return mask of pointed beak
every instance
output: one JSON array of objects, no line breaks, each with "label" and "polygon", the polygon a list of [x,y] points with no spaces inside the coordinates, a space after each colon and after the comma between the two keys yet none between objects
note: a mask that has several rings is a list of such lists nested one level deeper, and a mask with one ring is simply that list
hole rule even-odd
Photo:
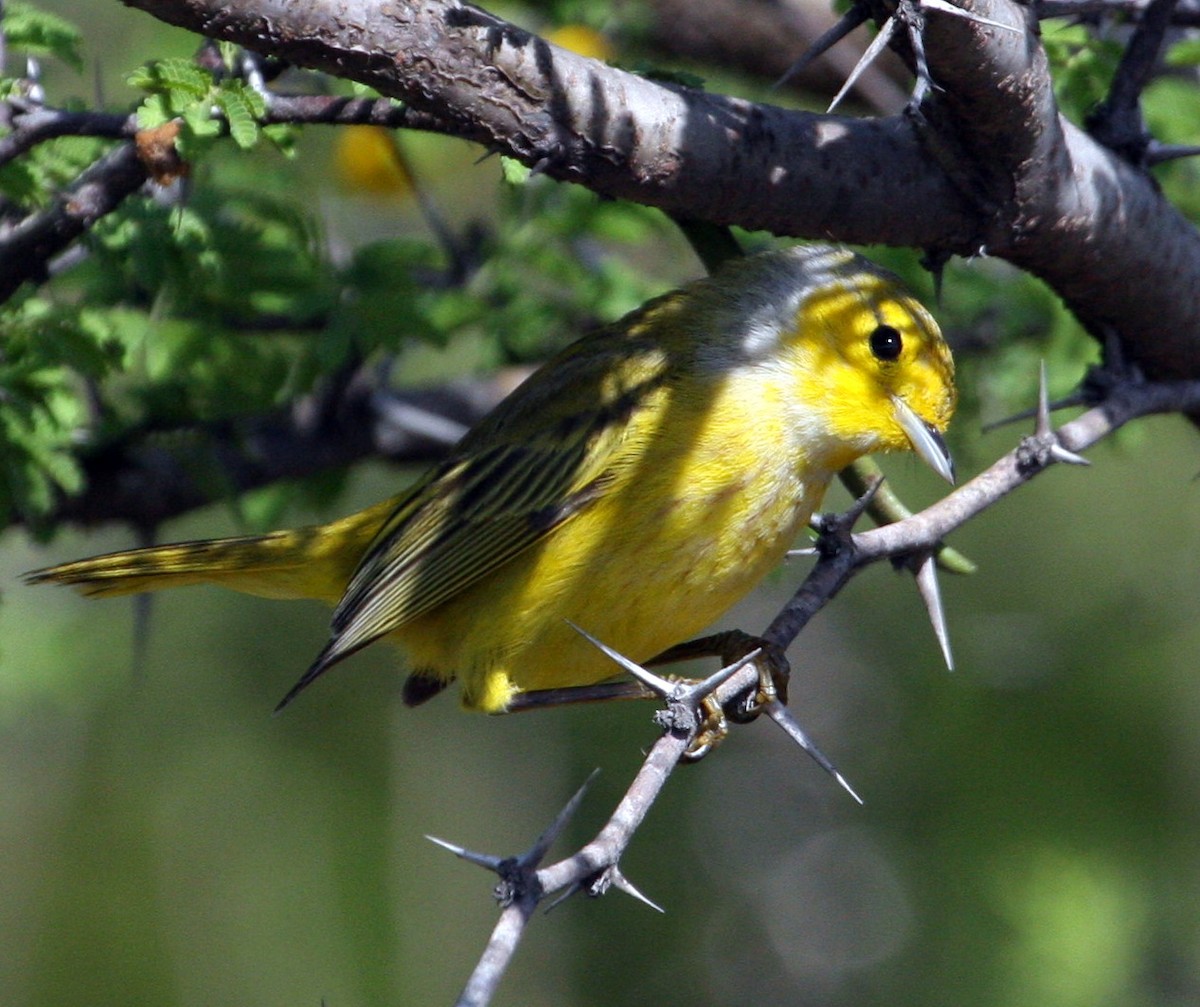
[{"label": "pointed beak", "polygon": [[954,465],[947,446],[942,436],[936,429],[919,417],[915,411],[899,397],[893,395],[892,402],[896,419],[907,436],[915,453],[941,476],[953,485],[955,480]]}]

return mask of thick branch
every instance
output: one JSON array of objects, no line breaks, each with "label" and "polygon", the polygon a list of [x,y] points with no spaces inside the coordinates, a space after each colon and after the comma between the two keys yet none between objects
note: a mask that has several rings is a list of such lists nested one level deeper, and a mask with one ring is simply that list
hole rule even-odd
[{"label": "thick branch", "polygon": [[371,85],[445,124],[447,131],[518,158],[559,179],[580,182],[604,194],[654,205],[674,214],[785,234],[998,254],[1046,279],[1094,332],[1106,327],[1119,334],[1131,357],[1157,378],[1200,376],[1200,302],[1190,294],[1200,283],[1200,237],[1156,190],[1153,182],[1058,116],[1032,18],[1014,0],[962,0],[969,9],[1015,28],[1010,32],[932,10],[926,13],[925,46],[936,85],[923,121],[900,117],[868,121],[806,114],[654,82],[571,54],[478,9],[448,0],[415,0],[379,6],[371,0],[316,0],[302,5],[280,0],[230,5],[222,0],[126,0],[171,23]]},{"label": "thick branch", "polygon": [[866,121],[796,112],[657,82],[572,54],[477,9],[446,0],[376,4],[372,0],[320,1],[302,5],[274,0],[232,6],[219,0],[128,0],[165,21],[369,85],[445,122],[450,132],[516,158],[561,180],[578,182],[604,194],[657,206],[671,213],[787,234],[821,235],[854,242],[923,245],[944,240],[948,234],[963,242],[974,230],[955,191],[939,171],[932,171],[911,127],[900,119]]},{"label": "thick branch", "polygon": [[932,124],[930,143],[941,163],[980,210],[979,251],[1004,258],[1046,280],[1092,333],[1112,331],[1149,375],[1163,380],[1200,377],[1200,300],[1191,293],[1200,285],[1200,234],[1162,196],[1151,177],[1122,160],[1058,114],[1046,60],[1025,9],[1007,0],[965,0],[964,6],[983,17],[1015,26],[1020,32],[1009,32],[934,11],[927,16],[926,45],[933,79],[939,86],[925,107]]}]

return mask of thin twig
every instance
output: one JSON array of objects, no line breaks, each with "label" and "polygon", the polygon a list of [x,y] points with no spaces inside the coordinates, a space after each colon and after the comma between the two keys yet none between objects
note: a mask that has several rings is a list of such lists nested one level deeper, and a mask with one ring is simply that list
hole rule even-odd
[{"label": "thin twig", "polygon": [[90,166],[44,210],[27,217],[0,236],[0,302],[6,301],[25,281],[38,281],[45,276],[50,259],[67,247],[145,183],[148,175],[132,143],[122,143]]}]

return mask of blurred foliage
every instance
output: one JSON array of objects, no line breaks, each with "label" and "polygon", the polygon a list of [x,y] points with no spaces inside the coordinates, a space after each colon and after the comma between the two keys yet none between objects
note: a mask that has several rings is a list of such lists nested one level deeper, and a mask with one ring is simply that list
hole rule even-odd
[{"label": "blurred foliage", "polygon": [[[132,431],[252,414],[294,399],[349,361],[402,352],[415,344],[477,349],[469,358],[476,369],[537,359],[591,325],[629,310],[664,285],[613,249],[642,247],[669,227],[648,209],[603,202],[587,191],[537,178],[493,182],[497,192],[488,221],[456,221],[456,234],[422,228],[359,243],[342,262],[331,257],[322,219],[288,159],[295,138],[278,127],[257,127],[263,99],[239,78],[211,72],[179,57],[150,62],[127,76],[127,83],[147,94],[136,113],[143,129],[180,120],[179,148],[188,160],[189,176],[166,188],[156,201],[130,200],[88,233],[84,259],[47,284],[23,291],[0,309],[0,323],[11,333],[0,368],[0,395],[11,405],[0,425],[0,521],[19,519],[40,533],[59,493],[80,490],[79,430],[86,427],[90,445],[100,445]],[[38,207],[104,150],[103,140],[69,137],[45,143],[0,171],[0,191],[17,209]],[[61,19],[15,4],[6,14],[19,30],[12,39],[33,51],[78,62],[78,38]],[[235,65],[236,52],[221,45],[223,66]],[[284,157],[260,148],[265,137]]]},{"label": "blurred foliage", "polygon": [[61,60],[75,70],[83,69],[83,58],[81,52],[82,34],[78,27],[62,17],[19,0],[10,0],[4,4],[2,21],[0,21],[9,51],[36,58],[50,58]]},{"label": "blurred foliage", "polygon": [[[0,308],[0,321],[15,334],[0,368],[0,394],[14,406],[0,428],[0,521],[19,520],[44,535],[57,494],[80,490],[79,429],[86,426],[90,445],[99,445],[133,431],[261,412],[309,392],[323,375],[384,353],[408,363],[428,358],[421,345],[465,358],[472,369],[535,360],[596,322],[617,316],[691,270],[644,268],[682,245],[656,211],[600,200],[585,190],[553,183],[507,161],[462,169],[471,178],[490,174],[494,199],[448,226],[427,216],[454,183],[408,162],[427,138],[397,136],[364,126],[338,131],[332,173],[355,197],[375,200],[408,223],[397,233],[360,237],[334,256],[324,209],[311,198],[324,187],[307,163],[323,155],[320,128],[258,127],[263,99],[234,72],[241,58],[233,46],[219,45],[215,71],[174,55],[147,62],[124,79],[143,96],[136,115],[145,129],[177,120],[190,175],[165,188],[157,201],[131,200],[87,235],[83,261]],[[1036,281],[1006,268],[975,262],[948,267],[941,315],[967,373],[962,415],[1006,413],[1022,406],[1038,359],[1045,358],[1060,393],[1076,381],[1096,348]],[[1102,97],[1121,48],[1078,26],[1049,24],[1045,34],[1063,107],[1079,119]],[[0,191],[17,209],[41,206],[104,150],[104,140],[64,136],[0,168]],[[558,43],[606,56],[617,56],[600,27],[624,34],[625,10],[565,2],[526,9]],[[19,3],[5,8],[11,48],[79,67],[82,34],[61,18]],[[1193,138],[1197,127],[1191,82],[1162,80],[1147,98],[1147,118],[1168,140]],[[1159,168],[1164,187],[1188,210],[1195,201],[1194,168],[1189,164]],[[884,252],[880,257],[928,295],[931,283],[910,252]],[[361,95],[364,89],[326,81],[322,85]],[[54,95],[54,104],[80,104],[69,95]],[[1176,49],[1175,63],[1187,63],[1187,46]],[[434,377],[428,366],[416,365],[423,381]],[[410,372],[402,365],[392,370],[399,382]],[[767,243],[762,236],[748,236],[751,248]]]},{"label": "blurred foliage", "polygon": [[[82,489],[78,452],[127,435],[260,412],[293,400],[353,361],[388,361],[391,380],[405,384],[530,360],[700,270],[683,240],[657,212],[600,199],[435,136],[370,134],[374,151],[338,152],[349,130],[258,128],[258,97],[232,72],[239,55],[222,46],[217,72],[185,58],[195,40],[109,2],[60,0],[56,14],[5,2],[8,95],[29,87],[19,55],[41,59],[51,105],[83,108],[97,59],[114,108],[150,127],[181,116],[190,175],[101,221],[57,275],[0,306],[0,518],[58,539],[51,557],[11,532],[0,560],[8,588],[0,612],[0,946],[0,1003],[440,1003],[457,992],[491,927],[490,883],[423,843],[425,831],[499,854],[525,846],[596,763],[604,768],[567,840],[582,843],[625,786],[653,729],[637,703],[509,718],[462,717],[446,702],[399,711],[394,657],[381,648],[354,660],[311,700],[273,722],[265,714],[325,637],[326,613],[197,591],[157,601],[148,633],[132,639],[130,609],[15,587],[19,570],[131,542],[112,531],[86,537],[46,526],[58,495]],[[946,677],[907,585],[882,573],[857,581],[796,648],[793,705],[869,801],[859,810],[761,724],[742,731],[709,760],[676,776],[630,852],[625,873],[670,911],[662,918],[618,897],[566,905],[532,927],[499,1004],[789,1003],[1084,1007],[1194,1004],[1200,997],[1200,897],[1195,588],[1200,529],[1193,498],[1194,433],[1162,421],[1132,455],[1121,444],[1098,451],[1096,472],[1051,474],[955,538],[983,569],[946,593],[960,672]],[[947,266],[937,312],[955,345],[964,400],[954,431],[960,467],[969,470],[1012,446],[1011,430],[979,438],[978,424],[1032,404],[1039,360],[1046,359],[1055,395],[1067,392],[1097,351],[1048,290],[983,256]],[[498,10],[571,46],[605,39],[613,59],[674,72],[641,49],[650,5],[551,0]],[[240,502],[235,520],[257,524],[343,513],[392,493],[407,473],[369,468],[261,491]],[[1104,95],[1120,46],[1081,27],[1044,25],[1062,103],[1078,123]],[[109,145],[102,139],[60,137],[0,169],[6,213],[41,207]],[[1164,143],[1198,140],[1194,44],[1184,41],[1145,98],[1147,124]],[[791,565],[729,621],[753,630],[803,573]],[[1187,161],[1156,168],[1165,193],[1198,220],[1196,167]],[[392,147],[412,185],[366,182],[343,158],[388,157]],[[869,249],[933,302],[934,286],[913,252]],[[221,507],[166,530],[179,539],[227,532],[231,516]],[[930,486],[901,461],[888,474],[919,503]],[[711,88],[725,88],[721,67],[703,68]],[[361,95],[359,87],[321,80],[316,87]],[[741,234],[751,248],[775,239]]]}]

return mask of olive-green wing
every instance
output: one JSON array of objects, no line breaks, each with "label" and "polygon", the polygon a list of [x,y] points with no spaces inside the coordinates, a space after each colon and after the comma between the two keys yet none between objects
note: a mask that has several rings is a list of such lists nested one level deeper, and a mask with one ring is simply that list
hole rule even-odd
[{"label": "olive-green wing", "polygon": [[328,664],[445,602],[525,550],[604,494],[625,466],[635,462],[640,450],[636,418],[665,395],[667,356],[655,343],[637,338],[637,327],[620,331],[604,330],[584,340],[534,376],[466,437],[453,456],[386,521],[358,567],[333,617]]},{"label": "olive-green wing", "polygon": [[276,709],[281,709],[330,665],[450,599],[535,544],[600,497],[640,456],[653,425],[641,421],[661,411],[671,370],[670,355],[653,336],[664,312],[676,312],[682,300],[674,293],[646,304],[636,313],[577,342],[532,376],[464,438],[451,457],[399,503],[366,551],[333,615],[331,640]]},{"label": "olive-green wing", "polygon": [[440,605],[538,541],[604,491],[611,478],[598,463],[607,460],[617,439],[614,435],[565,445],[502,445],[442,469],[411,502],[389,520],[355,574],[331,621],[334,638],[333,659],[360,647]]}]

